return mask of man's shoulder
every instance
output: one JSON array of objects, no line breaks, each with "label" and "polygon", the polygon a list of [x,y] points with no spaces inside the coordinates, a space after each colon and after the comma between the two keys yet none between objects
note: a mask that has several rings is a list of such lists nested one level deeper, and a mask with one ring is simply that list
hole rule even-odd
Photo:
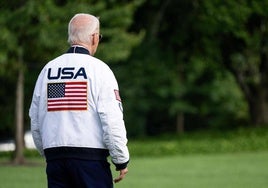
[{"label": "man's shoulder", "polygon": [[[63,54],[53,59],[47,63],[44,67],[44,69],[50,68],[53,67],[59,67],[66,66],[68,63],[69,67],[71,65],[75,67],[82,67],[80,66],[87,67],[94,67],[103,71],[111,71],[109,65],[100,59],[97,58],[90,55],[82,54],[75,54],[65,53],[67,54]],[[75,62],[70,62],[73,60]]]},{"label": "man's shoulder", "polygon": [[109,70],[111,70],[108,64],[103,61],[102,60],[92,56],[89,56],[90,59],[89,64],[90,65],[91,63],[95,66],[103,70],[111,71]]}]

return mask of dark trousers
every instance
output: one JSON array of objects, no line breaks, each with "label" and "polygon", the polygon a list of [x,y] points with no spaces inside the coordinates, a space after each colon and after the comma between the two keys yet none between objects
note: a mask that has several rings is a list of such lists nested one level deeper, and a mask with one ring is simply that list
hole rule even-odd
[{"label": "dark trousers", "polygon": [[110,164],[106,161],[93,161],[89,160],[69,159],[61,159],[57,160],[48,161],[46,171],[47,174],[48,188],[113,188],[113,183],[112,176],[110,168]]}]

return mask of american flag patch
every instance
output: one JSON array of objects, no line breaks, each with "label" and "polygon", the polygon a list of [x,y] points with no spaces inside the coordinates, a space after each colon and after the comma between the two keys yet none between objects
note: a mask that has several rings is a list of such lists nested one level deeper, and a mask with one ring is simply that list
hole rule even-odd
[{"label": "american flag patch", "polygon": [[47,110],[50,111],[64,111],[83,110],[87,110],[87,82],[63,82],[61,83],[48,83],[47,88]]},{"label": "american flag patch", "polygon": [[114,90],[115,95],[116,99],[117,100],[121,102],[121,98],[120,95],[119,90]]}]

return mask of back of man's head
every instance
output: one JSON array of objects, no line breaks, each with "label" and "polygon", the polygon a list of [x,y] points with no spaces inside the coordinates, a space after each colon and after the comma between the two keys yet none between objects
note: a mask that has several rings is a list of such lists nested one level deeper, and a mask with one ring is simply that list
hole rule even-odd
[{"label": "back of man's head", "polygon": [[90,44],[91,41],[89,36],[95,33],[98,33],[99,31],[99,19],[94,16],[89,14],[79,13],[80,14],[76,14],[70,21],[68,27],[68,41],[70,45],[81,44],[81,43]]}]

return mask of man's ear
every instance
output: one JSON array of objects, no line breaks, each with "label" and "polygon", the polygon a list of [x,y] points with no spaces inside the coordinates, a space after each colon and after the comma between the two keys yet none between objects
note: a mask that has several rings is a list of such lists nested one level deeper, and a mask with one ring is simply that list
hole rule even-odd
[{"label": "man's ear", "polygon": [[93,36],[92,39],[92,46],[93,46],[97,45],[98,39],[97,37],[99,37],[95,34],[91,35]]}]

